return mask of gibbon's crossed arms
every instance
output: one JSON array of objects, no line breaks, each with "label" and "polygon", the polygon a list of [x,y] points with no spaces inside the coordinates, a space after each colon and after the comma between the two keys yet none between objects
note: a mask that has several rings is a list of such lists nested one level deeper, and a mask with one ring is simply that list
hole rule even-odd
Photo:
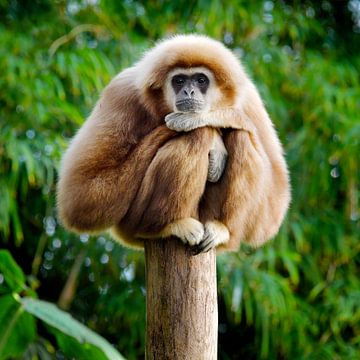
[{"label": "gibbon's crossed arms", "polygon": [[211,249],[237,250],[241,241],[258,247],[277,233],[286,212],[290,199],[289,177],[280,142],[256,89],[234,54],[220,43],[204,36],[192,35],[180,35],[159,43],[145,54],[139,62],[118,74],[105,89],[91,114],[72,141],[62,160],[57,196],[59,216],[66,228],[78,232],[99,232],[110,228],[114,237],[127,245],[141,247],[146,239],[152,238],[176,236],[199,252]]}]

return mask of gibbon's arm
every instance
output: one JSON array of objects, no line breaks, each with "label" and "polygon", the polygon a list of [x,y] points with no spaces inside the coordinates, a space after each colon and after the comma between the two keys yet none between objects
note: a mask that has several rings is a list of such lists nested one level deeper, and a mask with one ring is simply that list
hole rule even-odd
[{"label": "gibbon's arm", "polygon": [[217,243],[219,249],[228,250],[238,250],[241,240],[253,246],[259,246],[276,235],[284,217],[290,201],[290,190],[289,177],[281,145],[267,113],[257,93],[255,91],[251,97],[251,101],[245,102],[243,108],[244,117],[254,126],[255,131],[236,130],[225,133],[223,139],[229,156],[225,172],[219,183],[213,184],[208,184],[200,205],[200,221],[205,222],[216,220],[225,225],[229,231],[230,237],[227,242]]},{"label": "gibbon's arm", "polygon": [[207,126],[219,128],[230,128],[234,130],[224,134],[224,143],[229,155],[224,175],[218,183],[208,184],[200,206],[201,220],[205,224],[210,222],[225,225],[229,231],[230,237],[221,242],[215,237],[198,245],[200,251],[204,251],[209,247],[216,246],[225,250],[234,250],[238,249],[240,241],[244,241],[254,246],[258,246],[270,239],[277,233],[290,202],[290,189],[288,173],[281,145],[268,115],[256,90],[249,88],[249,98],[243,102],[241,109],[233,108],[221,109],[205,113],[193,113],[191,117],[187,114],[169,114],[165,120],[167,127],[177,131],[190,131],[194,128]]},{"label": "gibbon's arm", "polygon": [[121,154],[117,146],[118,138],[106,139],[104,143],[98,142],[94,139],[87,139],[87,144],[82,144],[81,138],[76,138],[64,158],[57,190],[57,197],[59,216],[64,225],[71,230],[81,232],[90,232],[104,230],[119,222],[127,211],[140,185],[147,168],[150,164],[159,147],[174,136],[174,132],[161,125],[155,129],[141,140],[131,152]]},{"label": "gibbon's arm", "polygon": [[64,225],[71,230],[83,232],[101,231],[119,222],[125,214],[137,192],[146,171],[157,151],[165,142],[177,134],[165,126],[157,126],[142,108],[134,94],[134,89],[130,89],[126,78],[120,76],[114,79],[105,90],[101,98],[90,116],[74,138],[62,161],[57,189],[57,199],[59,216]]},{"label": "gibbon's arm", "polygon": [[165,122],[168,128],[180,132],[187,132],[202,127],[208,126],[216,128],[230,128],[240,130],[250,131],[250,132],[254,131],[254,125],[248,120],[243,111],[235,108],[225,108],[206,112],[198,112],[186,113],[176,112],[166,115]]},{"label": "gibbon's arm", "polygon": [[197,220],[199,216],[199,203],[205,189],[208,171],[208,153],[213,144],[213,140],[215,133],[219,136],[217,130],[206,127],[182,134],[166,142],[157,152],[146,171],[136,195],[132,201],[129,209],[123,219],[112,231],[114,235],[118,237],[120,241],[137,246],[142,245],[143,239],[175,236],[181,239],[186,244],[195,245],[202,241],[204,234],[204,225]]}]

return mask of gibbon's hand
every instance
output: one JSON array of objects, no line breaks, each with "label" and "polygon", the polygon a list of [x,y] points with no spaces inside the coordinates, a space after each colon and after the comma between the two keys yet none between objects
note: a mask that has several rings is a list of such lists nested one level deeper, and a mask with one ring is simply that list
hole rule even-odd
[{"label": "gibbon's hand", "polygon": [[208,126],[214,128],[228,128],[247,131],[251,133],[257,133],[256,127],[248,117],[236,109],[230,108],[200,112],[174,112],[165,116],[165,122],[167,127],[172,130],[179,132],[187,132],[199,128]]},{"label": "gibbon's hand", "polygon": [[187,132],[206,125],[201,123],[199,114],[192,112],[174,112],[165,116],[165,122],[167,127],[172,130],[179,132]]},{"label": "gibbon's hand", "polygon": [[210,150],[209,155],[209,164],[208,171],[207,180],[214,183],[218,181],[222,175],[224,171],[226,164],[228,156],[227,152],[216,150]]},{"label": "gibbon's hand", "polygon": [[[188,132],[195,129],[208,126],[215,128],[224,128],[243,129],[247,129],[242,124],[238,124],[232,115],[234,110],[229,109],[227,110],[214,111],[204,112],[174,112],[169,114],[165,116],[165,122],[167,127],[172,130],[179,132]],[[228,113],[231,114],[229,118],[224,118]]]}]

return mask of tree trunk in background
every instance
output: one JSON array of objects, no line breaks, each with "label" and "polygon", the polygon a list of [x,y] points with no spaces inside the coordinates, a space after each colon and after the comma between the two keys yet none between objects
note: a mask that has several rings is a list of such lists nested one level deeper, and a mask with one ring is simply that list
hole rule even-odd
[{"label": "tree trunk in background", "polygon": [[217,360],[217,343],[218,321],[216,271],[216,255],[214,249],[204,254],[193,256],[190,249],[176,239],[145,240],[146,271],[147,301],[147,321],[146,360]]}]

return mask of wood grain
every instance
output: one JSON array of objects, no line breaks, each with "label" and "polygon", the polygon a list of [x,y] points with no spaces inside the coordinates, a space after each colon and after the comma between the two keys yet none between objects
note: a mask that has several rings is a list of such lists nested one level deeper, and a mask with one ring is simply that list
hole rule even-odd
[{"label": "wood grain", "polygon": [[193,256],[189,247],[184,246],[181,242],[173,238],[166,240],[150,240],[145,242],[147,297],[147,327],[146,360],[217,360],[217,342],[218,320],[216,272],[216,257],[214,249],[204,254]]}]

